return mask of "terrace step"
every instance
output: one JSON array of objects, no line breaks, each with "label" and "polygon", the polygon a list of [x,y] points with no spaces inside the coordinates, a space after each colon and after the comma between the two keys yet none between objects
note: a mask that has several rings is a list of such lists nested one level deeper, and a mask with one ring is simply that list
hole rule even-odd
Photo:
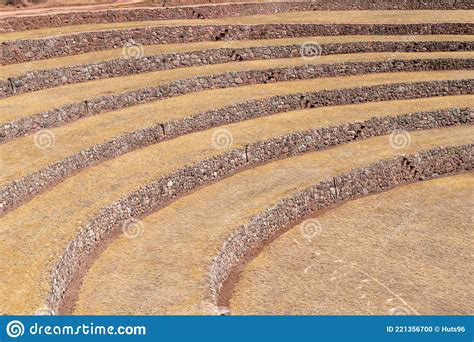
[{"label": "terrace step", "polygon": [[244,267],[231,295],[229,308],[233,314],[275,314],[342,315],[437,314],[450,315],[469,314],[474,304],[473,300],[468,294],[472,291],[466,266],[470,264],[469,258],[471,229],[469,216],[474,177],[473,172],[412,184],[381,193],[352,201],[308,219],[303,224],[313,224],[320,228],[310,242],[300,233],[301,224],[293,227],[261,250],[259,254]]},{"label": "terrace step", "polygon": [[[193,96],[188,99],[175,98],[154,103],[163,109],[157,117],[157,106],[143,110],[145,117],[137,117],[134,111],[120,111],[89,118],[59,128],[39,132],[33,137],[20,138],[0,146],[0,150],[4,154],[3,165],[4,173],[1,178],[0,199],[3,212],[21,204],[41,192],[86,168],[139,149],[187,134],[231,123],[260,118],[253,124],[265,124],[265,116],[286,114],[289,120],[295,115],[290,127],[303,127],[300,123],[321,124],[319,114],[324,118],[328,115],[350,122],[380,116],[387,117],[412,113],[423,116],[424,120],[417,124],[416,128],[429,128],[473,121],[464,109],[472,107],[472,96],[450,94],[465,94],[470,82],[448,81],[376,84],[361,78],[353,80],[359,87],[334,89],[333,79],[322,79],[316,84],[306,83],[292,84],[294,93],[288,94],[289,88],[277,83],[259,86],[242,87],[242,91],[237,93],[226,90],[215,90],[211,96]],[[209,111],[197,113],[195,108],[183,106],[187,99],[200,109]],[[246,95],[249,101],[234,103],[239,100],[245,100]],[[372,86],[360,88],[361,83]],[[323,123],[341,123],[329,120]],[[440,119],[441,114],[446,116],[445,120]],[[405,75],[404,82],[411,80]],[[312,110],[298,110],[307,108],[316,108]],[[351,82],[346,82],[345,86],[351,86]],[[71,140],[71,136],[82,137]],[[360,105],[346,105],[355,102]],[[27,158],[29,165],[25,164]]]},{"label": "terrace step", "polygon": [[[337,55],[342,54],[365,53],[392,52],[387,61],[396,61],[400,52],[425,52],[473,51],[473,44],[467,40],[463,41],[411,41],[407,41],[404,36],[400,41],[371,41],[335,43],[322,44],[315,41],[307,41],[289,45],[269,45],[263,41],[261,46],[255,46],[244,48],[231,48],[225,45],[222,49],[199,50],[186,53],[175,53],[144,56],[145,47],[139,46],[128,46],[121,50],[121,57],[110,61],[84,65],[46,70],[31,71],[31,65],[12,65],[26,73],[0,80],[0,98],[63,85],[110,78],[185,67],[255,60],[262,60],[301,57],[308,59],[316,59],[321,55]],[[13,68],[6,67],[6,71]]]},{"label": "terrace step", "polygon": [[[155,213],[140,219],[141,236],[132,239],[130,235],[121,235],[102,252],[85,275],[73,314],[107,314],[193,314],[206,313],[207,274],[209,265],[228,237],[239,224],[246,223],[251,217],[283,198],[328,178],[377,161],[403,154],[410,154],[426,149],[459,143],[452,140],[452,132],[466,129],[472,132],[472,128],[455,128],[415,132],[411,136],[411,144],[402,151],[390,148],[387,136],[373,138],[275,162],[240,173],[182,198]],[[69,309],[75,304],[73,300],[65,306]]]},{"label": "terrace step", "polygon": [[473,26],[471,22],[457,22],[435,23],[398,24],[316,24],[302,23],[294,24],[222,25],[166,26],[155,26],[143,27],[120,30],[106,30],[77,33],[41,38],[21,40],[3,41],[1,45],[3,57],[3,64],[11,64],[45,59],[69,55],[79,54],[128,46],[135,46],[157,44],[164,44],[203,41],[222,41],[257,39],[271,39],[296,37],[354,35],[392,35],[447,34],[451,35],[458,34],[473,35]]},{"label": "terrace step", "polygon": [[[0,257],[9,268],[2,270],[0,284],[3,293],[11,293],[6,297],[2,297],[0,303],[0,311],[13,313],[32,312],[45,303],[51,280],[51,271],[68,245],[86,224],[100,209],[117,201],[138,188],[191,163],[200,161],[207,157],[222,155],[223,151],[240,146],[248,141],[256,141],[284,133],[286,124],[271,125],[266,133],[263,133],[260,125],[256,126],[247,121],[226,128],[233,134],[234,145],[221,150],[216,148],[217,143],[213,143],[214,130],[191,134],[139,150],[90,168],[64,181],[50,190],[35,197],[29,202],[0,218],[1,233],[3,242],[0,251]],[[473,127],[461,126],[443,129],[415,132],[412,136],[412,141],[428,141],[427,146],[452,145],[467,141]],[[379,141],[376,148],[384,150],[385,155],[393,153],[386,136],[377,140],[371,140],[368,145],[372,145],[372,141]],[[233,158],[242,158],[238,151]],[[71,269],[66,266],[60,268],[65,271]],[[34,251],[34,260],[31,259],[31,251]],[[287,127],[286,132],[291,131],[293,127]],[[297,146],[289,145],[293,150]],[[170,185],[169,180],[164,183]]]},{"label": "terrace step", "polygon": [[[13,12],[9,11],[0,11],[0,30],[8,31],[26,29],[37,29],[43,27],[53,27],[77,24],[108,22],[116,22],[139,21],[158,19],[189,18],[219,18],[233,16],[309,10],[380,10],[384,9],[399,10],[420,10],[439,9],[443,10],[464,9],[473,9],[472,4],[468,1],[460,1],[451,4],[438,2],[431,2],[421,3],[415,0],[408,0],[401,4],[397,4],[392,1],[382,0],[375,3],[370,1],[359,1],[355,3],[350,1],[340,2],[315,1],[307,2],[290,2],[256,1],[248,3],[236,4],[235,2],[247,2],[241,0],[219,5],[181,6],[177,8],[156,8],[163,6],[154,4],[135,4],[101,5],[76,7],[72,6],[42,9],[31,9]],[[167,1],[165,7],[174,6],[175,1]],[[184,5],[187,1],[177,1],[178,4]],[[208,2],[227,2],[221,0],[215,1]],[[194,0],[193,4],[202,3]]]},{"label": "terrace step", "polygon": [[205,90],[221,88],[241,87],[245,85],[283,81],[295,81],[299,79],[313,79],[334,76],[345,76],[369,73],[379,73],[391,80],[397,79],[402,80],[409,71],[419,72],[421,81],[435,74],[421,71],[460,69],[455,71],[436,71],[437,75],[450,74],[468,77],[471,73],[473,52],[435,52],[431,53],[409,53],[397,55],[397,60],[386,60],[391,58],[391,53],[359,54],[324,56],[319,59],[309,61],[304,58],[291,58],[222,64],[166,70],[62,86],[0,99],[0,106],[3,110],[0,127],[0,141],[4,142],[18,136],[25,135],[40,129],[62,125],[80,118],[172,97]]},{"label": "terrace step", "polygon": [[[405,1],[403,12],[395,2],[373,0],[326,2],[251,3],[163,8],[119,8],[104,11],[13,15],[0,11],[0,219],[0,294],[0,314],[31,314],[50,307],[55,313],[114,314],[220,314],[218,306],[230,306],[233,314],[259,312],[259,304],[277,296],[280,301],[264,304],[275,314],[298,306],[286,304],[325,290],[328,284],[300,278],[299,269],[315,242],[298,240],[300,248],[288,253],[295,267],[286,273],[282,249],[297,223],[307,217],[358,225],[345,235],[328,229],[320,233],[331,257],[340,246],[348,246],[341,258],[369,267],[363,280],[357,272],[355,279],[367,285],[366,297],[356,297],[350,288],[331,302],[352,302],[359,310],[403,310],[412,313],[435,313],[439,303],[447,313],[464,313],[470,302],[460,291],[473,292],[461,283],[450,290],[458,307],[449,307],[439,294],[452,274],[461,280],[460,267],[443,256],[467,263],[453,252],[467,247],[456,229],[467,223],[460,210],[466,210],[467,174],[472,168],[474,53],[473,5],[457,0],[455,4]],[[424,210],[419,222],[435,225],[430,232],[417,226],[384,244],[389,252],[378,257],[372,242],[394,218],[404,202]],[[396,280],[387,279],[389,272],[372,267],[374,260],[397,261],[407,269],[428,267],[435,279],[395,267]],[[375,197],[384,217],[369,224],[370,236],[359,228],[369,215]],[[439,192],[410,183],[447,175]],[[442,214],[448,214],[455,239],[442,235]],[[432,290],[417,303],[413,283]],[[300,313],[326,305],[312,297]],[[451,249],[433,257],[442,236]],[[389,302],[380,289],[386,283],[393,294]],[[362,202],[362,220],[344,212],[359,209]],[[278,277],[273,293],[264,283],[273,277]],[[413,243],[423,237],[429,244],[425,251]],[[414,191],[427,195],[417,201],[407,195]],[[303,50],[309,44],[318,51],[308,57]],[[372,256],[370,262],[362,264],[364,250]],[[317,264],[305,267],[304,275],[312,274]],[[281,289],[301,284],[301,288],[281,293]],[[356,199],[403,185],[400,189]],[[409,263],[402,255],[416,256]],[[244,265],[241,282],[235,281]],[[255,301],[244,310],[248,298]],[[445,191],[444,200],[435,199]]]},{"label": "terrace step", "polygon": [[375,25],[380,24],[414,24],[427,22],[432,23],[472,23],[472,12],[468,10],[452,10],[448,11],[434,10],[409,10],[401,11],[387,10],[369,11],[332,11],[329,17],[326,11],[306,11],[244,16],[212,19],[181,19],[133,22],[109,23],[79,25],[56,27],[24,31],[20,31],[3,33],[0,42],[25,39],[34,39],[85,32],[90,32],[106,30],[115,30],[136,28],[164,26],[193,26],[216,25],[247,25],[270,24],[367,24]]},{"label": "terrace step", "polygon": [[[186,43],[166,44],[144,45],[141,56],[146,57],[165,55],[176,53],[190,53],[194,51],[198,51],[227,48],[230,49],[246,49],[259,47],[274,46],[297,45],[311,42],[321,44],[342,44],[346,43],[389,42],[464,42],[469,43],[474,41],[474,35],[436,35],[393,36],[389,35],[385,36],[380,35],[352,36],[318,36],[272,39],[199,42],[197,43]],[[65,69],[80,66],[95,65],[123,58],[128,56],[121,46],[121,48],[91,52],[78,55],[58,57],[39,61],[34,61],[0,66],[0,79],[4,80],[12,77],[15,78],[25,73],[44,71],[50,71],[54,69]],[[397,54],[405,51],[398,49]]]}]

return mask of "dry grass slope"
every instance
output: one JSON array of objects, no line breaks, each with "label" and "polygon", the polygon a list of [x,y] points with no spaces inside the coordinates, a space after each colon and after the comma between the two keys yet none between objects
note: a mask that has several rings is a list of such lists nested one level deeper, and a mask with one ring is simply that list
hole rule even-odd
[{"label": "dry grass slope", "polygon": [[[278,201],[320,181],[384,159],[434,148],[472,143],[474,98],[471,90],[461,86],[440,97],[441,89],[429,97],[362,103],[361,98],[347,99],[348,105],[325,104],[321,107],[282,111],[275,114],[215,127],[206,127],[145,146],[104,156],[96,165],[65,172],[55,182],[0,217],[0,294],[0,314],[30,314],[43,307],[58,305],[61,313],[90,314],[215,314],[206,301],[208,266],[235,228]],[[205,89],[139,104],[132,99],[134,93],[193,77],[220,75],[224,73],[348,63],[425,60],[451,62],[456,59],[473,62],[473,51],[391,51],[276,58],[269,47],[316,42],[320,44],[364,42],[472,42],[472,10],[324,11],[290,12],[204,19],[166,20],[99,23],[3,32],[0,42],[24,44],[26,40],[47,39],[85,32],[108,30],[118,40],[132,28],[189,25],[190,35],[194,26],[223,25],[314,24],[374,25],[371,35],[353,35],[290,37],[283,30],[276,39],[256,39],[144,45],[143,57],[225,48],[268,47],[269,58],[127,74],[65,85],[50,84],[44,89],[0,98],[0,123],[13,131],[12,122],[21,122],[30,129],[27,136],[12,136],[11,141],[0,144],[0,192],[8,197],[6,185],[113,138],[215,109],[280,95],[396,84],[474,79],[473,70],[434,70],[410,72],[379,72],[375,68],[354,76],[349,69],[343,76],[302,79],[292,78],[284,82],[265,81],[218,89]],[[232,313],[314,314],[383,314],[395,307],[408,308],[409,313],[440,314],[472,314],[474,303],[464,295],[474,290],[463,278],[465,271],[459,265],[468,264],[469,216],[472,173],[419,183],[346,203],[340,207],[317,216],[324,230],[311,244],[301,237],[296,226],[267,246],[244,267],[229,301]],[[111,235],[97,244],[107,247],[100,254],[95,250],[83,260],[85,266],[74,280],[81,286],[68,288],[67,302],[47,302],[56,288],[52,286],[53,270],[71,242],[104,210],[154,181],[190,165],[254,143],[312,129],[339,126],[376,119],[437,110],[452,110],[459,115],[459,125],[420,131],[436,119],[428,113],[409,134],[409,143],[399,150],[387,135],[365,139],[362,126],[351,142],[336,141],[335,147],[288,156],[276,149],[277,158],[190,189],[163,207],[138,215],[140,234],[132,238],[119,229],[130,217],[121,217],[118,225],[110,225]],[[123,58],[121,43],[111,48],[80,54],[72,49],[49,59],[0,66],[0,80],[10,82],[13,95],[15,78],[58,68],[82,67]],[[37,138],[34,115],[47,119],[50,111],[80,103],[87,103],[99,97],[128,93],[129,100],[121,108],[108,109],[51,125],[46,132],[52,140],[45,148]],[[405,35],[390,35],[380,30],[379,24],[444,24],[467,24],[466,34],[409,32]],[[24,14],[53,14],[79,11],[81,6],[25,10]],[[126,210],[133,214],[146,200],[142,197]],[[230,143],[220,146],[215,134],[224,132]],[[470,115],[460,118],[462,108],[471,108]],[[117,152],[118,146],[110,143],[110,151]],[[382,129],[388,121],[376,120]],[[337,128],[324,139],[333,139]],[[105,5],[96,9],[122,7]],[[0,20],[10,12],[1,11]],[[288,139],[286,148],[295,148]],[[399,222],[405,215],[411,219]]]},{"label": "dry grass slope", "polygon": [[260,255],[250,262],[242,274],[230,303],[230,308],[234,314],[378,314],[385,315],[397,311],[410,314],[473,314],[474,302],[469,295],[473,290],[473,268],[469,258],[470,250],[469,242],[473,239],[472,222],[466,218],[472,204],[473,174],[463,174],[410,185],[350,202],[313,218],[319,222],[321,229],[318,236],[309,241],[301,234],[299,225],[291,229],[263,250]]},{"label": "dry grass slope", "polygon": [[[400,153],[407,154],[437,146],[461,144],[470,139],[464,134],[472,134],[473,128],[455,128],[451,129],[418,132],[412,135],[412,144],[402,151],[387,148],[389,137],[379,137],[341,146],[325,151],[312,153],[269,164],[236,175],[183,198],[162,210],[142,220],[143,235],[135,240],[122,235],[101,255],[87,274],[80,292],[75,313],[82,314],[87,312],[97,314],[117,313],[126,314],[196,314],[206,312],[204,299],[207,267],[227,237],[238,225],[246,222],[254,215],[280,199],[327,178],[382,159],[387,159]],[[464,137],[453,140],[454,136],[448,137],[447,132]],[[251,281],[257,289],[261,283]],[[237,313],[246,313],[244,308]],[[139,284],[149,284],[145,288]],[[291,280],[287,285],[292,288]]]}]

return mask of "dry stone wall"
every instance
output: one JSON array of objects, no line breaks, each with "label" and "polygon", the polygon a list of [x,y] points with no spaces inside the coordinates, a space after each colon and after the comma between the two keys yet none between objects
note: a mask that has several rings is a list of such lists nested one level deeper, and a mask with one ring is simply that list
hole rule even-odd
[{"label": "dry stone wall", "polygon": [[44,112],[22,118],[9,122],[0,125],[0,144],[18,137],[23,136],[41,129],[55,127],[84,117],[167,98],[194,92],[213,89],[235,87],[244,85],[259,84],[283,81],[291,81],[324,77],[354,75],[370,73],[412,71],[445,70],[468,70],[474,67],[474,59],[448,59],[392,60],[381,62],[344,63],[332,64],[307,65],[285,68],[275,68],[263,70],[252,70],[236,72],[229,72],[224,74],[207,76],[196,76],[189,79],[178,80],[160,86],[140,89],[120,94],[103,96],[76,103],[70,104]]},{"label": "dry stone wall", "polygon": [[[192,66],[208,65],[231,62],[281,58],[304,57],[304,47],[301,43],[292,45],[239,48],[226,48],[149,56],[138,56],[138,58],[123,58],[97,63],[44,70],[30,71],[5,80],[0,80],[0,98],[57,86],[107,78]],[[411,42],[360,42],[320,44],[321,55],[345,54],[367,52],[395,52],[392,59],[396,59],[396,52],[422,52],[445,51],[473,51],[473,42],[463,41],[433,41]]]},{"label": "dry stone wall", "polygon": [[236,229],[224,244],[220,252],[213,260],[210,266],[208,275],[209,287],[205,297],[216,309],[219,302],[219,296],[233,272],[237,272],[238,267],[253,253],[284,231],[293,227],[308,217],[313,216],[320,211],[328,210],[346,201],[357,199],[363,196],[388,190],[394,187],[410,183],[454,174],[472,170],[473,164],[472,154],[474,145],[458,146],[433,149],[406,156],[400,156],[389,160],[379,161],[366,167],[359,168],[351,172],[339,175],[308,188],[303,191],[283,199],[270,208],[253,217],[248,224],[237,227]]},{"label": "dry stone wall", "polygon": [[331,10],[369,10],[426,9],[437,9],[441,10],[458,9],[472,9],[474,6],[470,0],[427,1],[409,0],[402,2],[384,0],[378,1],[369,0],[343,1],[312,0],[314,1],[262,3],[228,4],[217,6],[204,5],[197,7],[167,8],[139,8],[96,11],[82,11],[49,15],[27,16],[6,18],[0,25],[0,31],[14,31],[82,24],[156,20],[177,19],[205,19],[285,12],[300,11]]},{"label": "dry stone wall", "polygon": [[267,24],[245,25],[193,25],[143,27],[137,28],[114,30],[105,30],[70,34],[37,39],[8,41],[2,42],[0,46],[0,54],[2,65],[31,61],[108,49],[119,48],[129,45],[139,45],[162,44],[207,41],[269,39],[295,37],[347,35],[418,35],[441,34],[454,34],[463,35],[474,34],[474,25],[469,23],[428,23],[424,24],[380,24],[376,25],[354,24]]},{"label": "dry stone wall", "polygon": [[[380,101],[450,95],[463,93],[472,88],[466,87],[463,81],[457,82],[428,82],[405,85],[405,84],[325,91],[277,96],[262,100],[248,101],[230,106],[197,114],[183,119],[167,122],[150,127],[141,129],[103,142],[69,156],[42,169],[1,187],[0,192],[0,214],[15,207],[48,188],[83,169],[140,148],[189,133],[250,119],[299,109],[375,101]],[[470,124],[474,119],[474,113],[472,108],[452,108],[454,109],[429,112],[412,113],[407,117],[417,122],[425,120],[428,122],[411,129],[441,127],[456,124]],[[364,137],[364,130],[359,129],[353,133],[355,138]],[[389,130],[392,126],[392,121],[388,120],[385,124]],[[380,117],[385,116],[380,112]],[[352,120],[348,116],[348,122]]]},{"label": "dry stone wall", "polygon": [[[468,88],[462,80],[457,82],[421,82],[413,84],[399,84],[350,89],[335,90],[277,96],[262,100],[248,101],[219,109],[212,110],[182,119],[166,122],[142,129],[105,141],[67,157],[45,168],[28,175],[19,180],[10,183],[0,188],[0,214],[17,206],[49,187],[73,175],[83,169],[140,148],[182,135],[218,126],[255,118],[299,109],[387,100],[419,98],[435,96],[444,96],[464,93]],[[408,114],[411,121],[414,117],[421,121],[428,121],[423,125],[415,129],[447,126],[455,124],[465,124],[472,123],[474,116],[472,108],[454,108],[450,110]],[[357,138],[363,137],[363,130],[358,130],[354,133]]]},{"label": "dry stone wall", "polygon": [[[60,311],[69,285],[89,258],[105,239],[135,219],[148,215],[180,197],[203,186],[251,167],[279,159],[298,155],[306,152],[325,149],[329,147],[372,136],[386,134],[391,130],[405,130],[427,128],[439,124],[424,117],[421,121],[404,116],[396,118],[376,118],[362,122],[352,123],[331,127],[317,128],[302,132],[291,133],[279,138],[254,143],[182,168],[152,182],[102,210],[86,224],[68,246],[53,270],[51,288],[47,301],[48,306],[55,311]],[[419,154],[412,158],[400,157],[391,162],[381,169],[380,175],[387,178],[371,177],[370,173],[363,173],[361,180],[372,183],[354,183],[342,177],[331,180],[331,187],[336,187],[336,197],[342,201],[348,199],[347,194],[352,193],[343,186],[353,184],[352,192],[366,194],[383,185],[392,186],[398,182],[405,182],[433,177],[443,174],[458,172],[472,168],[471,152],[473,145],[460,147],[434,150],[423,154],[422,162],[429,160],[429,164],[420,164]],[[210,271],[212,288],[219,289],[226,276],[242,254],[234,248],[226,248],[218,264]],[[443,123],[448,118],[443,114],[441,118]],[[211,291],[211,296],[216,297],[217,293]]]}]

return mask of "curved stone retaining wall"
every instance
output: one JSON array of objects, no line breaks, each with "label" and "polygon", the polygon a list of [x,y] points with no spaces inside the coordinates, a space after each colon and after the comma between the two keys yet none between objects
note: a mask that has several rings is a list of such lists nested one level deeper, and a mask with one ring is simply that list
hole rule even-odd
[{"label": "curved stone retaining wall", "polygon": [[267,83],[281,81],[290,81],[325,77],[387,72],[472,69],[474,65],[474,59],[449,59],[391,60],[380,62],[344,63],[332,64],[306,65],[286,68],[275,68],[263,70],[252,70],[205,76],[196,76],[188,79],[178,80],[156,87],[145,88],[115,95],[108,95],[68,105],[33,115],[20,118],[0,125],[0,144],[18,137],[23,136],[41,129],[56,127],[84,117],[171,97],[205,90],[235,87],[245,85]]},{"label": "curved stone retaining wall", "polygon": [[414,10],[423,9],[447,10],[454,9],[470,9],[474,7],[471,1],[467,0],[453,1],[428,1],[408,0],[401,3],[385,0],[373,1],[369,0],[347,1],[337,1],[315,0],[308,2],[249,3],[241,4],[226,4],[218,6],[203,5],[196,7],[166,8],[146,8],[118,9],[99,11],[89,11],[28,16],[6,18],[0,25],[0,31],[11,31],[28,30],[41,28],[92,23],[104,23],[176,19],[205,19],[262,14],[297,11],[334,10],[397,10],[410,9]]},{"label": "curved stone retaining wall", "polygon": [[[247,48],[224,48],[149,56],[144,56],[137,58],[124,58],[84,65],[80,65],[46,70],[35,70],[4,80],[0,80],[0,98],[14,95],[63,85],[108,78],[183,67],[217,64],[221,63],[267,59],[299,57],[304,55],[304,47],[301,43],[292,45],[251,47]],[[368,52],[422,52],[445,51],[473,51],[474,43],[467,41],[432,41],[410,42],[383,42],[373,41],[367,42],[333,43],[319,45],[322,55],[345,54]]]},{"label": "curved stone retaining wall", "polygon": [[454,174],[472,169],[473,165],[472,154],[474,145],[463,145],[459,146],[433,149],[407,156],[401,156],[388,160],[380,161],[365,167],[326,180],[284,199],[252,218],[249,223],[238,227],[224,244],[219,254],[213,260],[208,272],[209,288],[206,297],[216,308],[219,301],[219,296],[229,277],[249,256],[284,231],[293,227],[304,219],[320,211],[332,208],[346,201],[355,199],[366,195],[389,190],[391,188],[413,182]]},{"label": "curved stone retaining wall", "polygon": [[[311,129],[307,131],[288,134],[274,139],[252,143],[242,148],[238,148],[224,154],[216,156],[178,170],[160,178],[142,187],[128,196],[101,210],[93,219],[88,222],[68,245],[63,255],[54,268],[52,274],[51,288],[46,304],[55,311],[61,311],[61,307],[70,283],[81,270],[81,265],[87,264],[88,259],[112,233],[119,232],[121,228],[131,220],[148,215],[180,197],[198,188],[251,167],[282,158],[298,155],[305,152],[319,150],[356,140],[389,133],[394,130],[408,130],[435,127],[439,125],[444,126],[449,120],[449,116],[443,115],[437,119],[429,115],[413,116],[407,115],[396,117],[374,118],[363,122],[351,123],[337,126]],[[433,168],[436,172],[441,173],[440,166],[435,164]],[[455,163],[458,158],[453,158]]]},{"label": "curved stone retaining wall", "polygon": [[415,35],[438,34],[474,34],[474,25],[469,23],[427,23],[425,24],[379,24],[375,25],[355,24],[268,24],[246,25],[196,25],[141,27],[137,28],[84,32],[37,39],[9,41],[3,42],[0,46],[0,54],[2,58],[2,64],[10,64],[45,59],[49,58],[123,47],[129,45],[144,45],[178,43],[205,41],[270,39],[290,37],[297,37],[339,35]]},{"label": "curved stone retaining wall", "polygon": [[[205,112],[181,119],[162,123],[148,128],[144,128],[103,142],[69,156],[42,169],[1,187],[0,192],[0,215],[25,202],[37,194],[69,177],[83,169],[140,148],[189,133],[207,129],[218,126],[288,111],[309,108],[401,99],[410,99],[463,94],[469,90],[468,82],[460,81],[449,81],[447,82],[424,82],[420,83],[388,85],[351,89],[344,89],[277,96],[261,100],[248,101],[219,109]],[[411,117],[427,117],[439,124],[445,119],[445,125],[472,123],[474,119],[473,108],[457,109],[411,114]]]}]

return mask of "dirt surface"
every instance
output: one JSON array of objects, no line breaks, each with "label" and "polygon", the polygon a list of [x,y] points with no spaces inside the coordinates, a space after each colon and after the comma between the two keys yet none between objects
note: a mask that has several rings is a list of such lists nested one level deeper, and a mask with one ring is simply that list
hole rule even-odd
[{"label": "dirt surface", "polygon": [[473,23],[473,11],[465,10],[457,10],[443,11],[439,10],[397,11],[381,11],[332,11],[330,16],[327,11],[295,12],[233,17],[218,19],[191,19],[150,21],[100,24],[89,24],[50,28],[16,32],[3,33],[0,41],[24,39],[33,39],[82,32],[117,29],[125,29],[137,27],[158,26],[198,25],[245,25],[281,23],[292,24],[343,24],[347,23],[356,24],[404,24],[427,23]]},{"label": "dirt surface", "polygon": [[383,193],[352,201],[310,219],[319,221],[320,233],[310,241],[300,234],[300,224],[288,231],[264,248],[262,252],[245,267],[230,302],[231,314],[281,314],[352,315],[421,314],[468,315],[473,313],[474,301],[470,295],[474,290],[474,270],[470,243],[473,239],[471,208],[473,204],[473,189],[474,174],[470,173],[405,186]]},{"label": "dirt surface", "polygon": [[386,136],[340,146],[326,151],[310,153],[297,157],[276,162],[241,173],[200,190],[141,220],[142,235],[133,239],[122,235],[106,249],[86,275],[79,297],[75,314],[145,314],[193,314],[206,313],[206,308],[202,301],[206,282],[207,267],[233,229],[282,197],[298,191],[319,181],[380,159],[390,158],[401,153],[410,153],[435,146],[444,146],[468,140],[467,136],[458,137],[473,131],[471,127],[458,127],[443,130],[421,131],[412,134],[412,143],[401,152],[390,147]]}]

